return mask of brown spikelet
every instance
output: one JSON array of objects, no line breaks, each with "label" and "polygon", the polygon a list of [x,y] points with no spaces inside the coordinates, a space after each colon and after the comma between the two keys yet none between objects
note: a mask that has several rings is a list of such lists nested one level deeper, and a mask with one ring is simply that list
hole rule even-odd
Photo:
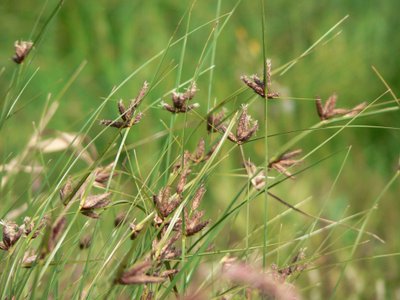
[{"label": "brown spikelet", "polygon": [[0,244],[0,249],[3,250],[7,251],[17,243],[23,233],[23,229],[18,226],[15,222],[11,221],[1,221],[0,223],[3,227],[3,240]]},{"label": "brown spikelet", "polygon": [[[97,167],[93,173],[94,174],[95,186],[105,188],[106,185],[104,184],[109,180],[111,176],[111,172],[113,167],[113,163],[110,164],[104,167]],[[113,175],[113,177],[117,176],[119,174],[114,172]]]},{"label": "brown spikelet", "polygon": [[199,206],[201,202],[202,198],[203,198],[206,191],[205,186],[203,185],[201,185],[197,190],[194,196],[193,195],[192,204],[192,209],[193,211],[197,209]]},{"label": "brown spikelet", "polygon": [[118,227],[122,225],[126,222],[126,215],[127,217],[126,213],[122,212],[120,213],[115,217],[114,222],[114,227]]},{"label": "brown spikelet", "polygon": [[297,156],[302,153],[302,149],[297,149],[283,154],[273,161],[268,164],[269,168],[272,168],[283,174],[287,176],[287,177],[294,178],[293,175],[286,169],[301,162],[301,160],[296,160],[293,158]]},{"label": "brown spikelet", "polygon": [[25,251],[22,261],[22,267],[25,268],[31,268],[33,264],[37,261],[38,256],[32,251],[27,251],[26,253]]},{"label": "brown spikelet", "polygon": [[64,202],[68,197],[73,190],[73,185],[72,187],[73,182],[71,177],[68,177],[66,182],[62,188],[61,188],[59,192],[60,196],[60,199]]},{"label": "brown spikelet", "polygon": [[119,101],[117,105],[120,116],[121,121],[105,120],[100,120],[100,124],[107,126],[118,128],[129,128],[139,123],[143,116],[143,113],[136,113],[136,109],[143,100],[149,88],[149,84],[145,81],[137,97],[131,100],[128,108],[127,109],[122,100]]},{"label": "brown spikelet", "polygon": [[67,222],[66,218],[64,216],[60,218],[52,225],[52,226],[49,239],[48,242],[48,251],[51,252],[54,248],[58,241],[66,226]]},{"label": "brown spikelet", "polygon": [[126,121],[130,119],[128,119],[128,114],[125,106],[122,99],[120,101],[119,99],[118,105],[118,109],[122,119],[124,120],[122,121]]},{"label": "brown spikelet", "polygon": [[[238,123],[236,131],[236,135],[231,132],[229,132],[227,138],[231,141],[238,144],[239,145],[244,143],[248,141],[255,133],[258,129],[258,124],[257,120],[253,121],[252,120],[251,116],[247,114],[247,105],[243,105],[241,114],[239,117]],[[227,128],[225,125],[221,125],[219,128],[220,131],[224,133],[226,132]]]},{"label": "brown spikelet", "polygon": [[[31,218],[29,217],[25,217],[23,223],[20,227],[23,231],[24,235],[27,236],[32,232],[35,226],[35,225]],[[41,232],[43,228],[47,225],[47,221],[48,221],[46,217],[44,217],[40,222],[36,230],[32,235],[32,239],[35,239]]]},{"label": "brown spikelet", "polygon": [[163,218],[167,217],[178,207],[182,200],[177,194],[175,194],[171,196],[171,187],[169,186],[165,186],[167,187],[162,188],[157,195],[153,195],[153,200],[156,206],[158,211]]},{"label": "brown spikelet", "polygon": [[190,111],[200,106],[199,105],[198,103],[188,105],[187,102],[193,99],[197,91],[197,87],[195,82],[193,82],[187,90],[183,93],[178,93],[174,91],[172,94],[172,105],[163,102],[160,104],[164,107],[163,108],[172,113],[185,113]]},{"label": "brown spikelet", "polygon": [[186,233],[185,231],[186,236],[191,236],[199,232],[207,226],[209,222],[208,220],[204,221],[201,221],[201,219],[204,215],[204,211],[199,211],[195,210],[197,211],[193,211],[192,216],[186,218]]},{"label": "brown spikelet", "polygon": [[272,91],[271,74],[272,64],[270,59],[269,58],[266,62],[266,75],[267,91],[267,95],[266,92],[264,82],[256,75],[248,76],[244,75],[239,78],[250,88],[256,93],[262,97],[265,98],[266,95],[268,99],[271,99],[279,97],[278,93]]},{"label": "brown spikelet", "polygon": [[367,103],[365,102],[363,102],[359,104],[352,109],[347,113],[346,112],[345,117],[353,117],[360,113],[363,110],[367,107]]},{"label": "brown spikelet", "polygon": [[302,262],[304,261],[306,257],[305,252],[306,248],[301,248],[295,256],[293,257],[289,266],[282,268],[279,269],[276,265],[272,265],[271,268],[275,273],[275,278],[281,282],[285,282],[289,276],[294,275],[298,275],[307,268],[307,263]]},{"label": "brown spikelet", "polygon": [[187,168],[182,171],[182,172],[176,188],[176,193],[181,196],[184,190],[187,180],[187,178],[191,172],[192,171],[188,168]]},{"label": "brown spikelet", "polygon": [[195,152],[191,155],[190,159],[195,163],[197,163],[201,162],[204,157],[205,151],[205,142],[204,138],[201,138],[196,148]]},{"label": "brown spikelet", "polygon": [[352,117],[356,115],[362,111],[366,106],[365,102],[359,104],[352,109],[339,108],[335,108],[337,100],[337,95],[333,94],[326,101],[324,106],[322,106],[322,102],[320,98],[318,97],[317,96],[316,103],[317,113],[319,117],[322,121],[325,120],[331,119],[335,117],[340,116]]},{"label": "brown spikelet", "polygon": [[220,112],[215,114],[209,113],[207,117],[207,129],[208,133],[217,132],[219,128],[222,124],[222,122],[225,117],[225,112],[226,111],[222,110]]},{"label": "brown spikelet", "polygon": [[20,64],[24,61],[26,57],[29,53],[32,48],[33,44],[32,42],[28,41],[16,41],[14,44],[15,50],[15,54],[12,59],[15,63]]},{"label": "brown spikelet", "polygon": [[125,285],[145,284],[152,283],[159,283],[165,281],[165,278],[156,276],[148,275],[146,273],[151,267],[151,262],[149,261],[145,261],[139,263],[135,265],[127,271],[124,272],[118,280],[117,278],[117,283]]},{"label": "brown spikelet", "polygon": [[152,251],[151,256],[154,261],[158,262],[158,264],[162,263],[165,260],[170,260],[178,257],[181,255],[181,251],[177,249],[174,245],[177,240],[181,237],[180,233],[175,234],[169,238],[165,245],[160,249],[160,242],[155,239],[152,244]]},{"label": "brown spikelet", "polygon": [[111,194],[109,191],[109,193],[105,193],[97,195],[91,195],[87,196],[83,204],[82,205],[81,210],[82,214],[95,219],[99,218],[99,214],[98,214],[93,210],[103,208],[109,205],[111,203],[108,199]]}]

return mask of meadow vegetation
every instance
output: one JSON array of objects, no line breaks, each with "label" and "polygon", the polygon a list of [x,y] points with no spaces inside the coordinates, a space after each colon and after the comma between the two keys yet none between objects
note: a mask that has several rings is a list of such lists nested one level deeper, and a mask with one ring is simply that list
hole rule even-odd
[{"label": "meadow vegetation", "polygon": [[33,3],[4,1],[0,6],[3,23],[0,81],[1,103],[0,130],[0,214],[2,233],[0,245],[0,299],[329,299],[395,299],[400,296],[399,209],[399,128],[398,67],[400,58],[396,54],[399,4],[394,0],[374,5],[363,1],[313,1],[294,3],[290,1],[172,1],[61,1],[50,0],[37,6]]}]

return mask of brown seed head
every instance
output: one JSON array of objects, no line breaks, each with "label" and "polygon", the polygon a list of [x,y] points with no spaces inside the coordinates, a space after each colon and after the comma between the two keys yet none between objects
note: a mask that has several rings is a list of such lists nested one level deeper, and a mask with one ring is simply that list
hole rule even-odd
[{"label": "brown seed head", "polygon": [[14,45],[15,49],[15,54],[12,59],[15,63],[20,64],[24,61],[26,57],[29,53],[32,48],[33,44],[32,42],[28,41],[16,41]]},{"label": "brown seed head", "polygon": [[50,236],[48,243],[48,251],[51,252],[54,248],[58,241],[66,226],[67,222],[66,218],[64,216],[60,218],[52,225]]},{"label": "brown seed head", "polygon": [[165,278],[160,277],[156,276],[148,275],[145,273],[150,269],[151,265],[151,261],[144,261],[139,263],[138,263],[122,274],[120,278],[117,279],[117,283],[125,285],[145,284],[152,283],[159,283],[165,281]]},{"label": "brown seed head", "polygon": [[118,110],[122,121],[105,120],[101,120],[100,123],[102,125],[118,128],[128,128],[139,123],[144,114],[140,113],[136,113],[136,109],[143,100],[148,90],[149,84],[145,81],[137,97],[131,100],[129,107],[127,109],[122,100],[118,101]]},{"label": "brown seed head", "polygon": [[201,221],[201,219],[204,215],[204,211],[193,211],[191,218],[187,217],[186,218],[186,236],[191,236],[199,232],[207,226],[209,222],[209,220],[203,221]]},{"label": "brown seed head", "polygon": [[169,186],[165,186],[167,187],[162,188],[157,195],[153,195],[153,200],[161,217],[165,218],[167,217],[178,207],[182,200],[180,196],[177,194],[175,194],[171,196],[171,187]]},{"label": "brown seed head", "polygon": [[199,105],[198,103],[188,105],[187,102],[193,99],[197,91],[197,87],[195,82],[193,82],[189,88],[183,93],[179,93],[174,91],[172,94],[172,106],[164,102],[160,103],[162,104],[163,108],[172,113],[185,113],[190,111],[200,106]]},{"label": "brown seed head", "polygon": [[204,138],[201,138],[196,148],[195,152],[191,155],[190,159],[195,163],[197,163],[201,162],[204,157],[205,151],[205,142]]},{"label": "brown seed head", "polygon": [[202,199],[206,191],[205,186],[203,185],[201,185],[197,190],[193,198],[192,203],[192,211],[196,210],[199,206]]},{"label": "brown seed head", "polygon": [[20,228],[15,222],[11,221],[1,221],[0,223],[3,227],[3,240],[0,244],[0,249],[7,251],[9,249],[16,244],[16,243],[19,239],[23,233],[23,229]]},{"label": "brown seed head", "polygon": [[352,109],[339,108],[335,108],[337,100],[337,96],[338,95],[334,94],[329,97],[325,103],[324,107],[322,104],[321,99],[318,97],[316,100],[316,104],[317,112],[319,117],[322,121],[324,120],[331,119],[335,117],[340,116],[352,117],[356,115],[362,111],[366,106],[366,103],[364,102],[356,106]]},{"label": "brown seed head", "polygon": [[287,177],[294,178],[294,176],[286,169],[300,163],[303,160],[300,160],[292,159],[302,153],[302,149],[297,149],[292,151],[285,153],[280,156],[275,160],[269,163],[269,168],[272,168],[283,174],[287,176]]},{"label": "brown seed head", "polygon": [[90,247],[92,242],[92,237],[89,235],[87,235],[81,238],[79,243],[79,247],[81,250],[86,249]]},{"label": "brown seed head", "polygon": [[223,110],[218,113],[214,114],[208,114],[207,121],[207,129],[208,133],[217,132],[219,128],[222,124],[222,122],[225,117],[225,111]]},{"label": "brown seed head", "polygon": [[71,177],[68,177],[66,182],[62,188],[60,190],[59,195],[60,193],[60,198],[62,201],[63,202],[65,201],[73,190],[73,185],[72,187],[73,182]]}]

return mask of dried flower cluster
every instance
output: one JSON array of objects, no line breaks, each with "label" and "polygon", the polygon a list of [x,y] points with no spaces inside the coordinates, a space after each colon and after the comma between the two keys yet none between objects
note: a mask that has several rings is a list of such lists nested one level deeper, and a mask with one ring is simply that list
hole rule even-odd
[{"label": "dried flower cluster", "polygon": [[99,218],[99,214],[94,210],[107,207],[110,204],[109,197],[112,194],[109,192],[105,193],[96,195],[90,195],[85,198],[80,210],[83,215],[96,219]]},{"label": "dried flower cluster", "polygon": [[199,105],[198,103],[190,104],[186,103],[193,99],[197,91],[197,87],[195,82],[193,82],[189,88],[183,93],[178,93],[174,91],[172,94],[172,105],[163,102],[160,104],[164,107],[163,108],[172,113],[185,113],[190,111],[200,106]]},{"label": "dried flower cluster", "polygon": [[26,57],[29,53],[33,46],[33,43],[29,41],[16,41],[14,45],[15,49],[15,54],[12,58],[15,63],[20,64],[24,61]]},{"label": "dried flower cluster", "polygon": [[116,280],[116,283],[127,285],[158,283],[165,281],[168,277],[172,278],[178,271],[177,269],[169,269],[161,271],[165,262],[169,260],[177,258],[181,255],[181,251],[175,248],[174,244],[180,237],[180,232],[170,238],[165,245],[160,250],[159,239],[154,239],[152,243],[152,250],[149,256],[145,257],[142,261],[137,263],[126,271],[122,272],[121,273]]},{"label": "dried flower cluster", "polygon": [[[169,225],[169,222],[164,220],[181,204],[183,198],[182,194],[183,190],[177,188],[177,193],[171,195],[171,189],[169,186],[162,188],[158,194],[153,196],[153,199],[159,214],[155,217],[154,222],[157,226],[165,225],[163,226]],[[201,231],[210,222],[201,220],[204,215],[204,211],[199,211],[197,210],[206,190],[202,184],[194,195],[192,201],[192,205],[190,211],[185,208],[184,212],[185,220],[185,236],[191,236]],[[174,227],[174,230],[179,231],[182,225],[182,220],[179,218]],[[181,179],[180,182],[182,187],[185,185],[182,183],[187,181]]]},{"label": "dried flower cluster", "polygon": [[54,249],[60,238],[65,229],[67,224],[67,220],[65,216],[60,216],[62,217],[57,218],[51,227],[50,236],[47,244],[47,248],[45,252],[46,253],[42,253],[42,257],[49,253]]},{"label": "dried flower cluster", "polygon": [[[227,137],[231,141],[239,145],[240,145],[248,141],[255,133],[258,129],[258,122],[257,120],[253,121],[250,115],[247,114],[247,107],[248,106],[244,105],[242,107],[242,111],[238,121],[237,129],[236,130],[236,134],[229,132]],[[224,123],[217,128],[224,133],[227,131],[227,127]]]},{"label": "dried flower cluster", "polygon": [[297,160],[293,158],[295,157],[302,153],[302,149],[297,149],[283,154],[276,159],[269,163],[268,167],[274,169],[290,178],[294,178],[294,177],[288,170],[288,168],[292,167],[294,165],[298,164],[303,160]]},{"label": "dried flower cluster", "polygon": [[136,109],[143,100],[148,90],[149,86],[150,85],[145,81],[137,97],[132,100],[127,109],[121,99],[118,103],[118,108],[120,115],[121,121],[106,120],[102,120],[100,123],[103,125],[118,128],[128,128],[140,122],[143,116],[143,113],[136,113]]},{"label": "dried flower cluster", "polygon": [[266,63],[266,80],[267,90],[265,89],[265,85],[263,81],[257,75],[247,76],[245,75],[241,76],[241,80],[256,93],[262,97],[265,98],[266,95],[268,99],[271,99],[279,97],[278,93],[272,91],[271,74],[271,60],[267,60]]},{"label": "dried flower cluster", "polygon": [[320,98],[316,98],[316,106],[318,115],[321,120],[327,120],[338,116],[342,116],[351,117],[356,115],[362,111],[366,106],[366,103],[364,102],[354,107],[353,109],[335,108],[337,100],[337,95],[333,93],[327,100],[323,106]]},{"label": "dried flower cluster", "polygon": [[198,208],[203,197],[206,191],[205,187],[202,185],[196,192],[192,200],[192,204],[189,212],[186,208],[184,213],[185,217],[185,236],[191,236],[199,232],[209,224],[209,220],[201,221],[204,215],[204,211],[199,211]]},{"label": "dried flower cluster", "polygon": [[[303,160],[297,160],[293,158],[298,155],[302,152],[302,149],[297,149],[283,154],[276,159],[272,161],[268,164],[269,169],[274,169],[279,172],[290,178],[294,179],[294,176],[287,169],[299,163]],[[250,159],[244,162],[244,166],[253,187],[257,190],[263,190],[265,186],[265,173],[263,169],[257,169],[256,165],[250,161]]]},{"label": "dried flower cluster", "polygon": [[[93,172],[88,178],[81,186],[76,192],[74,196],[72,194],[74,190],[74,185],[73,181],[71,177],[69,177],[64,185],[60,190],[60,198],[64,205],[65,205],[75,197],[85,200],[82,202],[80,210],[83,215],[96,219],[99,218],[99,214],[95,210],[107,207],[110,203],[109,196],[110,198],[111,193],[105,193],[93,195],[89,195],[85,196],[85,191],[89,188],[88,186],[91,181],[93,181],[95,186],[103,188],[105,187],[105,183],[110,179],[111,175],[112,163],[109,166],[96,168]],[[113,176],[117,175],[114,172]]]},{"label": "dried flower cluster", "polygon": [[301,248],[297,254],[293,257],[289,266],[282,268],[279,269],[277,265],[272,265],[271,268],[274,272],[275,279],[282,283],[286,281],[289,276],[294,275],[298,275],[302,272],[307,268],[307,263],[303,262],[306,258],[306,253],[305,255],[306,248]]},{"label": "dried flower cluster", "polygon": [[30,217],[25,217],[22,225],[19,225],[13,221],[0,221],[0,223],[3,227],[3,239],[0,243],[0,249],[6,251],[13,247],[22,236],[29,236],[32,232],[31,238],[33,239],[39,236],[45,226],[47,222],[46,218],[43,218],[37,227],[33,232],[35,225]]},{"label": "dried flower cluster", "polygon": [[220,112],[213,114],[214,113],[209,113],[207,117],[207,129],[208,133],[218,132],[219,129],[222,124],[225,117],[225,110],[221,110]]}]

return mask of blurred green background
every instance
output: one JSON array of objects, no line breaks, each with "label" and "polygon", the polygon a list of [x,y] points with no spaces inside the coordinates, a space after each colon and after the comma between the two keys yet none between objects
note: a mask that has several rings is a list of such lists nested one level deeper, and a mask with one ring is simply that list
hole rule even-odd
[{"label": "blurred green background", "polygon": [[[185,34],[187,23],[186,12],[194,2],[173,0],[158,1],[98,0],[65,1],[57,15],[50,22],[24,67],[20,88],[35,70],[40,68],[22,94],[15,113],[5,124],[2,133],[0,154],[4,160],[25,145],[44,108],[47,94],[55,95],[62,90],[73,73],[83,61],[87,61],[85,68],[61,100],[61,107],[50,124],[49,129],[71,132],[79,131],[85,120],[100,104],[113,88],[167,46],[172,35],[174,41]],[[266,16],[267,56],[272,59],[273,68],[277,68],[300,55],[343,17],[349,15],[348,19],[335,30],[327,43],[322,43],[311,53],[282,76],[273,75],[274,86],[282,95],[282,100],[271,101],[269,121],[271,134],[306,128],[318,122],[313,99],[317,94],[326,100],[335,91],[338,95],[338,106],[350,108],[363,101],[371,102],[387,90],[370,66],[375,66],[396,94],[400,92],[400,59],[399,16],[400,2],[393,0],[380,1],[296,1],[282,0],[278,1],[266,1]],[[400,138],[397,130],[367,129],[346,129],[340,136],[309,158],[308,164],[338,150],[342,150],[351,145],[350,155],[325,211],[327,217],[336,219],[349,212],[354,213],[368,208],[394,172],[398,161]],[[198,83],[200,90],[196,100],[201,104],[199,115],[206,115],[208,96],[212,103],[222,101],[243,86],[239,78],[242,74],[262,73],[262,53],[260,8],[258,1],[242,0],[219,35],[216,51],[214,77],[209,91],[209,72],[199,78]],[[11,60],[14,41],[35,39],[58,1],[20,1],[2,0],[0,4],[2,31],[0,38],[0,60],[3,71],[0,78],[0,89],[3,100],[9,92],[8,86],[18,67]],[[182,41],[169,50],[162,62],[160,57],[145,66],[113,96],[101,115],[105,118],[116,118],[116,100],[133,98],[144,80],[152,80],[157,73],[162,79],[152,90],[148,98],[154,101],[176,86],[177,72],[182,46]],[[301,175],[295,182],[284,183],[278,193],[293,203],[312,195],[313,199],[306,209],[317,214],[345,158],[342,154]],[[190,31],[206,24],[188,37],[181,82],[192,77],[215,24],[219,1],[207,0],[194,3],[189,26]],[[363,249],[362,256],[399,252],[400,246],[397,229],[400,225],[399,187],[396,183],[394,188],[390,189],[368,225],[368,229],[377,233],[388,242],[384,245],[374,244]],[[383,281],[390,296],[400,289],[399,259],[395,257],[357,263],[354,276],[344,281],[347,290],[366,289],[365,295],[374,295],[376,285]],[[140,130],[129,136],[129,143],[165,129],[161,121],[169,124],[170,115],[154,104],[149,110]],[[224,207],[224,197],[230,200],[237,191],[232,188],[237,179],[216,176],[217,183],[211,188],[217,204],[214,214]],[[363,118],[356,123],[400,128],[399,111],[386,114]],[[310,151],[334,131],[322,131],[311,135],[300,147]],[[246,153],[257,163],[262,163],[262,142],[245,146]],[[270,153],[295,135],[281,134],[270,139]],[[221,1],[220,13],[222,24],[237,2]],[[227,108],[232,112],[253,95],[246,91]],[[240,168],[238,153],[222,165],[229,170]],[[250,109],[255,119],[262,120],[262,102],[256,102]],[[95,144],[100,150],[112,135],[104,133]],[[334,282],[324,282],[319,293],[329,293]],[[202,70],[210,66],[210,52],[207,54]],[[272,204],[271,214],[283,208]],[[392,100],[391,94],[386,94],[381,101]],[[92,137],[102,129],[94,127]],[[138,150],[140,155],[147,152],[147,148]]]}]

